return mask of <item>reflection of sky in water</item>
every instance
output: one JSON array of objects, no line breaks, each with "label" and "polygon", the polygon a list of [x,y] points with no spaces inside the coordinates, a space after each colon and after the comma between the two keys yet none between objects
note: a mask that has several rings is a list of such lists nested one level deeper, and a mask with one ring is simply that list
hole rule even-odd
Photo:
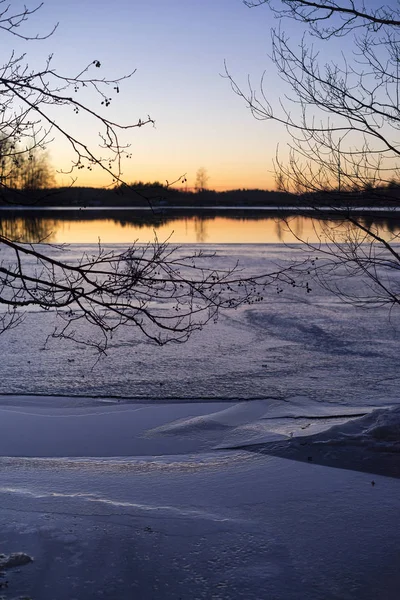
[{"label": "reflection of sky in water", "polygon": [[[160,241],[169,240],[173,243],[289,243],[301,240],[310,242],[325,241],[325,232],[328,227],[338,238],[344,230],[337,222],[318,220],[300,216],[290,217],[290,224],[276,218],[246,219],[237,219],[225,217],[203,218],[193,216],[189,217],[172,219],[166,223],[140,224],[110,219],[93,219],[81,220],[45,218],[10,218],[1,220],[1,233],[13,239],[32,242],[43,241],[55,243],[97,243],[100,239],[101,243],[130,243],[137,241],[145,243],[154,240],[155,233]],[[382,235],[387,239],[392,239],[394,234],[388,231]],[[390,227],[391,231],[398,231],[397,227]]]}]

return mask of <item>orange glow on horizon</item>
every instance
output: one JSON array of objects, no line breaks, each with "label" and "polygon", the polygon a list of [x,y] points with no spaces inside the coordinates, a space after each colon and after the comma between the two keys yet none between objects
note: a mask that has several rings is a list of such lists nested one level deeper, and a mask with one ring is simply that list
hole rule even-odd
[{"label": "orange glow on horizon", "polygon": [[[265,180],[259,181],[255,180],[247,181],[243,181],[236,183],[221,183],[218,185],[211,185],[206,188],[210,191],[221,192],[236,190],[253,190],[276,191],[275,181],[272,178],[270,183],[266,185]],[[105,189],[119,185],[119,183],[111,180],[106,181],[102,178],[91,179],[83,177],[79,177],[76,181],[72,182],[58,176],[56,179],[56,188],[64,188],[72,186],[74,188],[82,188]],[[158,182],[162,184],[167,184],[155,176],[154,178],[148,179],[138,177],[136,180],[127,179],[126,185],[132,185],[135,181],[139,181],[145,184],[149,183]],[[175,189],[179,191],[195,191],[194,187],[179,183],[174,185],[169,189]],[[122,181],[126,182],[122,177]]]},{"label": "orange glow on horizon", "polygon": [[[266,169],[265,166],[252,169],[245,166],[233,165],[228,169],[206,169],[209,179],[207,189],[219,192],[241,189],[257,189],[273,191],[276,187],[274,173]],[[121,175],[120,181],[130,184],[136,181],[140,181],[144,183],[160,182],[162,184],[177,182],[173,187],[182,191],[194,189],[196,171],[192,169],[187,171],[183,170],[177,172],[176,166],[166,165],[161,169],[156,170],[143,165],[143,168],[135,170],[130,169]],[[66,187],[70,186],[79,187],[106,188],[117,184],[108,173],[97,170],[92,172],[84,170],[76,173],[76,181],[73,174],[67,175],[57,172],[55,178],[57,187]],[[187,181],[183,184],[177,181],[184,175]]]}]

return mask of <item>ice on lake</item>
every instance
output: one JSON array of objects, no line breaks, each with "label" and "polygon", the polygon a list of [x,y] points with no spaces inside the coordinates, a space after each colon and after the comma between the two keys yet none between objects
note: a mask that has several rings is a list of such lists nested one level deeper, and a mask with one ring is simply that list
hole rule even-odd
[{"label": "ice on lake", "polygon": [[[54,341],[43,351],[44,342],[53,325],[52,314],[29,313],[20,329],[0,336],[0,516],[0,554],[26,553],[34,562],[3,572],[9,587],[0,591],[8,599],[24,596],[42,600],[151,599],[341,600],[397,600],[400,587],[398,538],[399,480],[398,316],[383,308],[366,311],[347,304],[316,286],[310,294],[290,289],[279,295],[272,287],[264,302],[227,312],[184,345],[156,347],[129,330],[114,340],[108,357],[95,365],[90,349]],[[248,246],[216,246],[218,263],[224,266],[239,260],[254,272],[290,258],[292,250],[281,246]],[[70,257],[77,257],[82,247],[69,247]]]},{"label": "ice on lake", "polygon": [[[356,405],[397,402],[399,318],[395,311],[390,312],[385,307],[365,310],[343,303],[340,299],[313,285],[312,293],[287,287],[278,295],[274,286],[266,289],[265,302],[222,313],[217,324],[210,323],[202,332],[195,333],[188,343],[181,345],[172,344],[160,348],[142,338],[137,330],[129,328],[112,339],[108,358],[92,368],[97,357],[87,348],[53,340],[44,349],[46,338],[54,329],[53,313],[29,312],[19,330],[0,335],[1,370],[0,393],[115,397],[135,399],[190,399],[236,400],[273,398],[285,402],[302,395],[307,401]],[[218,252],[214,262],[217,267],[233,266],[238,259],[246,272],[259,273],[276,268],[276,263],[289,260],[295,251],[282,245],[229,245],[210,248]],[[66,252],[66,259],[74,259],[82,253],[83,247],[70,246]],[[90,245],[84,250],[90,253]]]}]

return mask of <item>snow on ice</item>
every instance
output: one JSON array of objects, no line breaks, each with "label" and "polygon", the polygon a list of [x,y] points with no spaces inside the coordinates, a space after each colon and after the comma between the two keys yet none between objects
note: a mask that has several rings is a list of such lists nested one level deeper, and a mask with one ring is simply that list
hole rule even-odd
[{"label": "snow on ice", "polygon": [[[51,316],[30,312],[21,330],[0,336],[1,365],[0,394],[0,563],[10,556],[34,557],[34,561],[19,568],[2,569],[0,597],[40,600],[132,600],[214,599],[219,600],[397,600],[400,587],[399,513],[400,503],[400,405],[398,395],[398,317],[381,309],[366,311],[344,304],[321,289],[302,296],[294,289],[281,294],[268,294],[265,303],[229,313],[184,345],[157,348],[127,332],[115,340],[108,358],[94,367],[90,350],[54,343],[49,350],[40,350],[52,324]],[[273,246],[217,247],[222,263],[239,259],[255,271],[289,257],[288,248]]]}]

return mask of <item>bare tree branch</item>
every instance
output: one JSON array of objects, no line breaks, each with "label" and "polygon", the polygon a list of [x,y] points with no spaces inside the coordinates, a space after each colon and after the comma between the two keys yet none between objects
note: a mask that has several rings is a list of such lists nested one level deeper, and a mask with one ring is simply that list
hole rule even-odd
[{"label": "bare tree branch", "polygon": [[[59,320],[52,336],[92,346],[101,354],[106,351],[110,339],[120,327],[132,327],[157,344],[186,341],[191,334],[216,318],[221,309],[239,307],[243,302],[257,302],[265,285],[285,280],[285,274],[279,272],[258,280],[244,277],[236,264],[227,269],[213,269],[211,257],[202,252],[184,253],[158,240],[146,245],[135,244],[125,249],[108,250],[99,245],[95,253],[82,255],[78,260],[67,260],[62,248],[44,244],[46,233],[40,244],[24,244],[16,230],[11,236],[0,230],[0,333],[11,329],[20,323],[26,310],[36,307],[41,310],[55,312]],[[99,168],[109,175],[112,183],[124,186],[122,163],[129,155],[129,141],[121,141],[121,135],[155,122],[149,115],[132,123],[122,124],[107,116],[107,109],[125,81],[134,74],[109,79],[93,76],[102,66],[97,58],[74,74],[62,75],[53,67],[54,59],[51,55],[42,68],[36,69],[29,65],[27,56],[12,53],[0,68],[0,192],[6,190],[5,200],[21,204],[21,188],[30,191],[44,185],[46,161],[42,161],[43,153],[54,140],[62,139],[68,143],[71,153],[71,165],[62,171],[73,176],[81,170]],[[55,29],[41,37],[25,34],[23,27],[27,21],[42,5],[13,12],[13,2],[0,1],[0,29],[25,40],[39,40],[51,36]],[[82,138],[61,121],[59,113],[71,116],[80,115],[98,126],[100,145]],[[94,93],[99,106],[87,105],[80,94],[88,90]],[[90,325],[89,337],[81,326],[84,322]],[[135,190],[146,198],[146,190]]]},{"label": "bare tree branch", "polygon": [[[326,225],[318,236],[320,241],[315,245],[297,237],[309,250],[309,261],[293,267],[294,277],[309,280],[311,276],[327,288],[347,300],[367,306],[379,304],[398,305],[400,301],[400,255],[398,250],[399,236],[382,226],[376,227],[354,214],[354,207],[362,200],[370,206],[393,206],[400,201],[400,148],[399,141],[400,119],[399,98],[400,84],[399,5],[394,2],[374,8],[357,0],[326,0],[319,2],[312,0],[253,0],[244,2],[249,8],[267,4],[281,21],[280,27],[272,30],[272,60],[285,86],[285,93],[277,103],[262,78],[260,87],[254,88],[249,79],[247,91],[238,85],[226,67],[225,73],[234,91],[245,103],[257,120],[281,122],[289,135],[288,146],[277,150],[275,165],[278,188],[297,194],[299,205],[312,210],[317,218],[320,214],[320,207],[329,208],[341,222],[341,229]],[[295,46],[283,30],[285,18],[301,22],[305,27],[301,44]],[[343,55],[337,39],[344,35],[352,39],[354,52]],[[352,294],[347,284],[349,278],[360,280],[358,292]],[[321,49],[335,57],[331,62],[321,62]]]},{"label": "bare tree branch", "polygon": [[395,27],[400,27],[400,11],[396,6],[382,5],[372,9],[371,7],[366,8],[364,1],[356,0],[344,0],[340,2],[333,0],[325,0],[321,2],[310,0],[244,0],[245,5],[252,8],[265,4],[269,5],[278,18],[287,17],[307,25],[312,33],[323,39],[327,39],[334,36],[342,36],[352,32],[356,29],[363,28],[375,32],[384,26]]}]

